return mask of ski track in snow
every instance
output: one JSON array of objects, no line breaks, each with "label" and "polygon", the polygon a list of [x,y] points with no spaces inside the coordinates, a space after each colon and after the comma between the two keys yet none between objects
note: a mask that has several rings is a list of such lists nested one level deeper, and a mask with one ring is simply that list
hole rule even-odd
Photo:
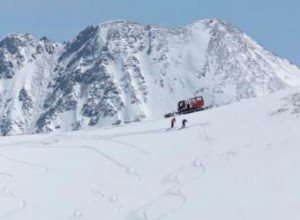
[{"label": "ski track in snow", "polygon": [[[97,204],[104,203],[105,201],[116,205],[115,212],[119,212],[122,207],[122,203],[119,199],[119,194],[131,187],[141,180],[141,176],[135,169],[135,168],[125,164],[118,160],[112,157],[103,151],[98,148],[100,147],[86,146],[88,145],[82,146],[49,146],[48,144],[45,146],[30,146],[34,148],[68,149],[77,148],[85,150],[92,151],[100,155],[104,158],[111,162],[115,166],[116,166],[122,170],[122,174],[111,180],[107,181],[107,180],[99,184],[92,189],[91,188],[91,192],[96,192],[96,198],[79,208],[77,208],[74,212],[72,219],[85,219],[84,214],[84,210],[91,207],[92,205]],[[108,195],[102,193],[97,189],[106,182],[111,182],[117,178],[122,178],[123,175],[133,177],[133,182],[124,187],[118,191],[109,193]],[[142,151],[134,145],[128,144],[120,141],[116,141],[106,137],[100,140],[105,141],[112,141],[125,146],[129,146],[137,151],[137,152],[145,154],[150,154],[146,151]],[[55,143],[59,143],[56,140]]]},{"label": "ski track in snow", "polygon": [[5,213],[0,213],[0,217],[7,218],[20,211],[26,206],[26,200],[19,197],[12,192],[11,188],[17,184],[14,181],[14,176],[10,173],[0,172],[0,175],[3,176],[7,177],[6,181],[3,182],[0,186],[0,196],[2,197],[6,197],[15,200],[19,202],[19,206],[15,208],[13,208]]},{"label": "ski track in snow", "polygon": [[[120,162],[115,160],[110,157],[109,158],[105,155],[101,155],[105,157],[111,161],[116,165],[121,168],[125,168],[127,174],[134,174],[136,177],[133,183],[130,183],[127,185],[118,190],[112,192],[106,193],[102,192],[102,188],[106,185],[108,185],[116,181],[121,178],[124,178],[121,176],[117,176],[109,180],[106,180],[103,182],[94,187],[91,191],[98,195],[94,201],[95,202],[90,203],[90,206],[92,203],[107,202],[112,203],[118,205],[115,209],[115,213],[119,212],[120,211],[122,207],[122,203],[119,199],[119,195],[123,192],[132,187],[139,181],[141,180],[141,176],[136,172],[134,170],[132,167],[122,164],[120,164]],[[159,132],[163,131],[160,129],[156,129],[158,130],[153,130],[145,132],[139,132],[120,134],[113,135],[107,136],[96,136],[94,135],[89,137],[97,138],[95,139],[99,140],[113,142],[124,146],[129,147],[137,151],[137,152],[148,156],[152,154],[148,151],[144,150],[137,146],[123,141],[115,140],[117,138],[133,135],[145,134],[150,133]],[[81,210],[81,216],[85,216],[83,214],[84,207],[83,207],[78,210]],[[89,204],[86,204],[85,207],[89,207]]]},{"label": "ski track in snow", "polygon": [[[167,175],[166,179],[173,184],[168,190],[163,193],[157,198],[140,208],[133,214],[133,218],[137,219],[150,220],[157,220],[162,218],[177,211],[186,205],[187,201],[187,197],[183,194],[181,189],[183,189],[187,184],[192,182],[200,178],[205,173],[205,168],[202,162],[197,158],[197,160],[189,164],[178,169]],[[170,207],[168,210],[164,211],[153,217],[150,217],[149,210],[151,208],[155,210],[155,205],[159,206],[159,203],[168,204],[168,197],[177,197],[180,203],[174,207]],[[183,172],[191,168],[197,168],[198,170],[196,174],[195,174],[193,178],[181,181],[180,176]],[[128,218],[132,220],[132,217]]]},{"label": "ski track in snow", "polygon": [[129,175],[133,175],[138,181],[141,177],[140,176],[135,169],[135,168],[125,164],[110,156],[106,153],[96,147],[86,145],[74,146],[66,146],[62,145],[60,146],[56,145],[58,146],[27,146],[33,148],[38,148],[47,149],[45,148],[54,149],[81,149],[89,151],[92,151],[100,155],[104,158],[105,158],[113,164],[121,169],[125,173]]},{"label": "ski track in snow", "polygon": [[[199,179],[203,176],[206,171],[206,166],[205,168],[204,162],[212,153],[214,149],[218,142],[216,139],[211,137],[206,133],[205,128],[211,124],[209,123],[203,123],[192,126],[199,126],[203,127],[200,135],[209,148],[209,152],[203,156],[199,156],[194,160],[188,164],[177,169],[168,174],[165,179],[174,184],[167,191],[163,193],[157,198],[135,211],[132,215],[129,216],[128,220],[131,220],[132,218],[142,220],[156,220],[161,219],[175,212],[184,207],[187,203],[188,198],[182,193],[182,189],[189,184]],[[149,210],[157,204],[165,199],[171,196],[175,196],[181,200],[180,204],[165,211],[153,217],[150,217]],[[196,169],[195,174],[190,178],[183,178],[185,172],[187,172]]]},{"label": "ski track in snow", "polygon": [[[96,195],[97,197],[92,201],[75,210],[72,219],[85,219],[83,211],[85,209],[96,203],[99,203],[107,201],[113,204],[116,204],[115,212],[117,212],[122,208],[122,204],[119,200],[119,194],[131,187],[139,181],[141,180],[141,176],[135,169],[135,168],[125,164],[118,160],[112,157],[108,154],[96,147],[84,145],[74,146],[63,146],[65,145],[58,146],[59,140],[55,139],[56,140],[51,139],[47,140],[42,140],[33,144],[32,142],[28,141],[24,147],[28,148],[51,149],[81,149],[94,152],[111,162],[115,166],[121,169],[123,173],[117,178],[122,178],[122,176],[129,176],[133,177],[133,183],[128,184],[128,186],[124,187],[117,192],[113,192],[108,195]],[[115,138],[130,135],[139,135],[138,131],[137,133],[125,134],[120,135],[102,136],[92,136],[97,138],[98,140],[107,141],[117,143],[126,147],[129,147],[135,150],[135,151],[144,155],[148,155],[151,153],[140,148],[135,145],[121,141],[112,139]],[[0,155],[9,160],[15,162],[25,165],[37,167],[43,169],[43,174],[47,173],[47,168],[40,165],[35,164],[10,158],[0,154]],[[17,145],[14,142],[13,144],[5,145],[0,146],[0,148],[12,147]],[[90,191],[95,192],[95,188],[96,189],[104,183],[100,183]],[[54,143],[57,146],[53,146]]]},{"label": "ski track in snow", "polygon": [[[12,188],[17,184],[14,180],[15,179],[13,174],[4,172],[0,172],[0,175],[5,176],[7,177],[7,181],[0,185],[0,192],[4,192],[4,196],[19,201],[19,206],[2,215],[2,217],[8,218],[9,217],[17,213],[26,207],[27,204],[25,199],[19,197],[12,192]],[[32,163],[17,159],[13,158],[7,156],[2,153],[0,153],[0,157],[3,158],[8,161],[19,164],[23,166],[31,167],[33,168],[42,170],[42,173],[39,175],[45,175],[48,170],[48,168],[44,166],[37,164]]]},{"label": "ski track in snow", "polygon": [[119,195],[135,185],[136,184],[138,180],[135,178],[132,182],[128,181],[128,184],[124,186],[119,189],[113,190],[108,190],[108,192],[105,192],[105,187],[108,186],[108,189],[111,184],[112,184],[123,178],[126,178],[127,174],[121,174],[123,175],[118,175],[110,179],[108,179],[99,184],[95,186],[91,189],[91,193],[95,196],[94,199],[88,202],[79,208],[77,208],[74,212],[72,219],[78,219],[78,213],[80,213],[80,219],[85,219],[84,214],[86,209],[90,209],[92,206],[96,205],[95,208],[99,208],[101,204],[108,203],[114,206],[114,213],[118,213],[122,208],[122,203],[119,199]]},{"label": "ski track in snow", "polygon": [[[205,130],[211,123],[199,123],[188,126],[184,129],[197,126],[202,127],[201,137],[207,144],[207,145],[211,150],[207,155],[200,157],[200,155],[188,164],[169,173],[166,178],[172,185],[168,190],[163,193],[157,198],[140,208],[131,215],[130,219],[135,218],[146,220],[156,220],[161,219],[168,215],[173,213],[182,208],[187,202],[187,197],[182,193],[182,189],[188,184],[197,180],[205,173],[206,168],[202,162],[212,153],[213,148],[217,142],[216,140],[208,136]],[[116,206],[115,211],[116,213],[120,211],[122,207],[122,203],[119,199],[119,194],[134,186],[139,181],[142,179],[141,175],[136,171],[134,167],[129,166],[114,158],[97,147],[85,145],[73,146],[59,146],[59,139],[53,139],[46,140],[45,139],[35,143],[31,141],[25,142],[29,145],[24,146],[24,142],[22,142],[23,146],[27,148],[36,148],[45,149],[49,148],[54,149],[81,149],[95,152],[103,157],[122,170],[123,174],[117,176],[109,180],[106,180],[92,188],[91,191],[95,196],[92,200],[74,211],[71,219],[86,219],[84,215],[84,210],[89,208],[93,205],[108,202]],[[146,134],[161,133],[166,131],[165,128],[138,132],[124,133],[104,136],[92,135],[87,137],[92,138],[99,140],[117,143],[122,146],[129,147],[144,155],[150,156],[151,152],[145,150],[133,144],[122,141],[116,139],[121,137],[125,137]],[[118,190],[106,193],[101,191],[101,187],[108,185],[117,179],[123,178],[126,176],[130,176],[134,178],[132,182]],[[173,198],[172,202],[176,196],[178,205],[174,205],[167,210],[158,214],[151,218],[149,214],[149,209],[155,209],[155,205],[159,204],[160,202],[167,203],[169,198]],[[19,160],[0,154],[0,156],[12,162],[18,163],[27,166],[38,168],[43,170],[42,175],[46,174],[48,168],[41,165]],[[6,215],[9,216],[23,209],[26,205],[26,200],[19,198],[11,192],[9,187],[6,184],[5,189],[6,195],[20,201],[20,206]],[[190,178],[184,179],[184,173],[194,171],[194,175]],[[0,173],[0,175],[6,175],[11,183],[13,179],[13,174]],[[11,146],[16,146],[16,142],[11,144],[0,146],[0,148],[5,148]],[[178,127],[175,131],[183,130]],[[0,185],[3,189],[4,184]],[[56,147],[52,145],[56,143]]]},{"label": "ski track in snow", "polygon": [[11,188],[17,184],[13,181],[14,177],[14,176],[8,173],[0,173],[0,175],[6,175],[8,178],[6,184],[2,185],[0,189],[0,191],[4,191],[6,197],[10,198],[19,202],[19,206],[15,208],[10,210],[7,212],[0,215],[0,217],[7,218],[19,212],[26,207],[27,204],[25,199],[19,197],[12,192]]},{"label": "ski track in snow", "polygon": [[89,135],[86,137],[94,137],[96,138],[105,140],[106,139],[111,139],[123,137],[127,137],[140,135],[149,134],[161,133],[165,132],[165,128],[160,128],[156,129],[148,130],[144,131],[132,132],[119,133],[108,135]]},{"label": "ski track in snow", "polygon": [[[152,154],[150,152],[145,150],[140,147],[137,146],[133,144],[118,140],[115,139],[118,138],[123,137],[128,135],[124,135],[118,134],[117,135],[97,136],[96,135],[88,136],[90,140],[90,138],[95,138],[94,140],[108,141],[111,142],[119,144],[124,146],[127,147],[131,148],[137,151],[142,154],[148,155]],[[130,135],[137,135],[139,134],[134,133],[130,133]],[[149,133],[151,133],[150,131]]]},{"label": "ski track in snow", "polygon": [[[134,219],[151,220],[155,220],[160,219],[170,214],[175,212],[180,209],[187,203],[187,199],[185,195],[181,192],[179,188],[172,187],[170,189],[163,193],[158,197],[147,204],[140,208],[131,215],[129,216],[128,220]],[[178,198],[178,202],[179,204],[174,207],[170,207],[167,211],[164,211],[160,213],[153,217],[150,217],[148,212],[150,211],[148,210],[154,207],[154,211],[155,209],[155,205],[161,203],[165,205],[169,203],[171,201],[167,200],[172,197],[174,201],[174,197]]]},{"label": "ski track in snow", "polygon": [[[123,170],[123,174],[115,177],[109,180],[105,180],[105,181],[97,185],[92,189],[90,190],[96,194],[96,199],[92,200],[94,201],[89,202],[82,207],[78,208],[75,212],[75,214],[79,210],[81,218],[81,219],[85,219],[84,214],[84,209],[88,208],[92,205],[97,203],[97,204],[101,203],[108,202],[114,205],[116,205],[115,212],[116,213],[120,211],[122,207],[122,203],[119,199],[119,194],[125,191],[129,188],[134,186],[137,182],[141,180],[141,175],[136,171],[134,167],[131,167],[115,159],[97,148],[89,146],[73,146],[76,148],[82,148],[88,150],[94,151],[111,162],[116,166]],[[123,178],[124,174],[126,176],[134,176],[134,180],[133,183],[129,183],[127,186],[123,187],[119,190],[108,193],[105,193],[101,191],[101,187],[102,189],[106,184],[108,185],[117,180],[118,179]],[[112,140],[112,138],[106,138],[101,140],[115,142],[119,144],[133,148],[139,152],[139,153],[148,154],[148,152],[140,150],[139,148],[134,145],[128,144],[123,142]]]},{"label": "ski track in snow", "polygon": [[127,143],[123,141],[115,140],[111,139],[107,139],[108,141],[120,144],[124,146],[126,146],[136,150],[141,153],[146,155],[150,155],[151,154],[150,152],[140,148],[135,145],[128,143]]},{"label": "ski track in snow", "polygon": [[48,170],[48,168],[39,164],[36,164],[28,162],[13,158],[7,156],[1,153],[0,152],[0,157],[1,157],[9,161],[20,164],[24,166],[27,166],[37,168],[42,170],[42,175],[44,175]]}]

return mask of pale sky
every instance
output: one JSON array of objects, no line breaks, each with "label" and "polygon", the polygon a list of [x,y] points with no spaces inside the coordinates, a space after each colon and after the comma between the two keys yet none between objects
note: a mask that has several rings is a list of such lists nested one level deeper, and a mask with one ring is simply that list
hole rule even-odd
[{"label": "pale sky", "polygon": [[69,40],[73,38],[81,31],[89,25],[94,25],[111,20],[120,19],[131,21],[144,24],[150,24],[159,25],[167,27],[179,27],[197,20],[208,18],[217,18],[228,21],[236,26],[268,50],[300,66],[300,45],[298,42],[300,38],[300,30],[299,26],[300,16],[300,0],[294,0],[195,0],[97,0],[1,0],[0,9],[0,39],[11,33],[30,33],[37,37],[46,36],[52,40],[61,42]]}]

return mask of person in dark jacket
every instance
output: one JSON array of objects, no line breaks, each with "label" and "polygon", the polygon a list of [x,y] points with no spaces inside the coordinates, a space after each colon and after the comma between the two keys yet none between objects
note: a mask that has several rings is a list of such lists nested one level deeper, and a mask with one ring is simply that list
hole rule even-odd
[{"label": "person in dark jacket", "polygon": [[186,123],[189,122],[185,119],[183,119],[182,122],[182,128],[185,128],[186,127]]},{"label": "person in dark jacket", "polygon": [[176,122],[176,119],[174,115],[171,120],[171,128],[173,128]]}]

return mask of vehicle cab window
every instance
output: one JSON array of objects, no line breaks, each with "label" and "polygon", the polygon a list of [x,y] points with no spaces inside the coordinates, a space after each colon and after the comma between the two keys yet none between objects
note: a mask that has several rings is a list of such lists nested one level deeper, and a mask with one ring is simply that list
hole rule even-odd
[{"label": "vehicle cab window", "polygon": [[178,104],[178,109],[180,109],[184,108],[186,104],[185,105],[185,101],[180,101]]}]

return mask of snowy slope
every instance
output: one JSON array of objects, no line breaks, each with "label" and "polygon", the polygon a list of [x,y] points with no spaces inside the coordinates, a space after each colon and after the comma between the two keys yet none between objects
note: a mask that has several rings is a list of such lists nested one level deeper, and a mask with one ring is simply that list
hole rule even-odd
[{"label": "snowy slope", "polygon": [[300,88],[296,87],[282,92],[213,109],[184,116],[188,119],[188,128],[179,129],[182,117],[177,119],[177,129],[168,130],[170,120],[149,121],[124,125],[116,127],[107,127],[69,133],[7,137],[1,137],[0,154],[0,219],[21,220],[41,219],[46,220],[58,219],[62,220],[79,219],[91,220],[96,219],[113,220],[152,220],[156,219],[173,220],[197,220],[201,219],[218,220],[230,219],[257,220],[296,220],[300,218],[300,181],[299,164]]},{"label": "snowy slope", "polygon": [[195,22],[180,28],[164,28],[123,21],[112,21],[88,27],[72,40],[63,45],[58,44],[45,40],[38,40],[29,35],[15,35],[9,36],[0,42],[0,80],[1,116],[0,130],[2,135],[13,134],[25,134],[39,132],[64,131],[83,129],[92,126],[102,126],[122,124],[150,119],[157,119],[162,118],[164,114],[176,110],[176,105],[179,100],[185,99],[198,95],[203,95],[207,106],[214,107],[224,105],[244,99],[252,98],[294,86],[300,85],[300,72],[299,68],[267,51],[231,24],[215,19],[208,19]]}]

